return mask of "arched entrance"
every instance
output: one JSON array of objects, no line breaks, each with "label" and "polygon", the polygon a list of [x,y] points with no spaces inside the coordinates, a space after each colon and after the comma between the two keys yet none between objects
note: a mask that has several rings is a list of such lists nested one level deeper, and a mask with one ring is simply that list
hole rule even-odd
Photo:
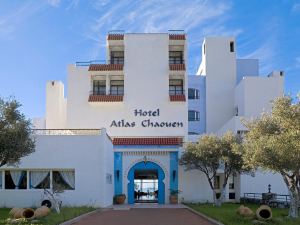
[{"label": "arched entrance", "polygon": [[129,179],[128,188],[128,203],[133,204],[136,202],[157,202],[160,204],[164,204],[165,200],[165,185],[163,181],[165,177],[164,171],[162,169],[159,165],[153,162],[145,161],[134,164],[136,165],[132,166],[128,173],[128,181]]}]

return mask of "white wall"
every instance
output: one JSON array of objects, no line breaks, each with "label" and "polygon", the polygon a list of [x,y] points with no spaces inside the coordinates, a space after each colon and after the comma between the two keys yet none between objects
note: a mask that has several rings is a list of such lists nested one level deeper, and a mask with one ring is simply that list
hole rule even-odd
[{"label": "white wall", "polygon": [[213,193],[205,176],[202,172],[195,170],[189,171],[185,171],[183,167],[179,165],[179,190],[183,191],[182,192],[179,196],[180,201],[190,202],[213,202]]},{"label": "white wall", "polygon": [[272,111],[271,110],[272,99],[273,100],[278,97],[283,95],[284,91],[284,78],[280,76],[273,76],[269,77],[244,77],[243,79],[236,88],[235,93],[236,103],[234,104],[238,107],[239,115],[249,118],[259,116],[263,111],[268,112]]},{"label": "white wall", "polygon": [[[168,34],[125,34],[124,40],[125,50],[124,79],[124,101],[120,102],[102,103],[104,102],[89,103],[88,98],[91,87],[91,76],[87,68],[77,67],[70,65],[68,69],[68,87],[67,128],[95,128],[106,127],[109,135],[114,136],[187,136],[187,102],[170,102],[169,97],[169,62],[168,60],[169,38]],[[174,122],[182,122],[185,126],[177,128],[170,127],[158,128],[141,127],[140,122],[146,119],[150,119],[153,121],[163,122],[167,121]],[[153,110],[160,109],[160,117],[147,117],[134,116],[134,109]],[[110,127],[112,120],[123,120],[130,122],[136,122],[136,126],[124,128],[120,127]],[[182,76],[186,76],[184,70]]]},{"label": "white wall", "polygon": [[244,193],[267,193],[268,191],[268,185],[271,184],[271,191],[272,193],[283,194],[288,194],[288,190],[280,174],[276,173],[275,174],[270,172],[256,171],[254,178],[250,175],[241,175],[241,197],[243,197]]},{"label": "white wall", "polygon": [[[36,136],[36,151],[32,154],[22,159],[18,167],[20,169],[75,169],[75,190],[68,190],[60,195],[64,205],[88,205],[98,207],[104,207],[112,204],[114,184],[106,184],[106,173],[113,173],[113,157],[112,146],[107,137],[104,130],[101,135],[89,136],[47,135],[42,135]],[[0,192],[0,207],[24,207],[39,206],[41,202],[42,190],[28,189],[30,190],[6,190],[2,189]],[[8,170],[13,167],[3,167],[2,170]]]},{"label": "white wall", "polygon": [[49,129],[61,129],[65,128],[66,124],[66,107],[67,101],[64,97],[64,84],[60,81],[48,81],[46,85],[46,128]]},{"label": "white wall", "polygon": [[[205,53],[204,57],[205,61],[206,89],[206,132],[208,133],[215,132],[227,121],[234,115],[234,90],[236,82],[236,53],[234,52],[230,52],[230,42],[235,42],[234,38],[216,37],[205,38]],[[234,50],[236,51],[236,45]]]},{"label": "white wall", "polygon": [[237,59],[236,62],[236,67],[237,79],[236,84],[237,84],[246,76],[258,76],[259,74],[259,60],[257,59]]}]

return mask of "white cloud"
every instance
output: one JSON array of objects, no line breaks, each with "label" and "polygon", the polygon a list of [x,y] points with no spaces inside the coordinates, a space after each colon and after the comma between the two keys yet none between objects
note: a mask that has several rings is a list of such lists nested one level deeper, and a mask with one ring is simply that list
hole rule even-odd
[{"label": "white cloud", "polygon": [[[164,32],[168,32],[168,30],[184,30],[190,34],[202,37],[204,33],[207,33],[219,35],[231,35],[235,36],[241,33],[243,31],[239,28],[233,29],[228,29],[225,24],[225,21],[230,17],[228,12],[231,10],[231,3],[228,1],[187,0],[172,0],[168,1],[162,0],[151,0],[143,1],[139,0],[113,1],[111,5],[105,0],[100,0],[93,3],[93,8],[98,11],[98,16],[91,22],[87,31],[84,35],[87,39],[99,40],[99,35],[106,34],[107,31],[112,30],[125,30],[125,32],[143,32],[147,33]],[[199,40],[197,45],[201,44]]]},{"label": "white cloud", "polygon": [[20,25],[27,19],[43,8],[43,4],[41,4],[36,1],[28,1],[23,4],[11,12],[8,12],[7,14],[0,17],[0,38],[3,39],[9,39],[13,38],[13,34]]},{"label": "white cloud", "polygon": [[48,4],[49,4],[54,7],[58,7],[61,1],[62,0],[47,0]]}]

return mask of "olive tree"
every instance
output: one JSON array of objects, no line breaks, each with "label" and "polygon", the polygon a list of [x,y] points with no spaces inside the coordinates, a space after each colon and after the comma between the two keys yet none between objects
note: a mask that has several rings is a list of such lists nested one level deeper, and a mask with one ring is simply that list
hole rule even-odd
[{"label": "olive tree", "polygon": [[18,163],[21,158],[30,154],[34,151],[35,147],[35,143],[32,137],[32,133],[31,124],[30,120],[25,118],[25,117],[19,110],[21,105],[17,101],[13,99],[6,101],[0,98],[0,167],[1,167],[7,164],[13,164]]},{"label": "olive tree", "polygon": [[[225,200],[226,188],[228,181],[229,177],[236,174],[241,172],[243,167],[243,163],[242,156],[239,139],[231,133],[227,133],[221,137],[214,135],[205,135],[201,136],[197,143],[191,143],[187,144],[186,148],[180,160],[180,164],[184,166],[186,170],[198,170],[204,173],[206,177],[210,187],[213,193],[213,198],[214,202],[218,207]],[[214,185],[214,181],[216,178],[218,168],[224,171],[224,176],[223,182],[221,188],[221,195],[219,199],[216,199],[216,188]]]},{"label": "olive tree", "polygon": [[260,168],[265,170],[280,173],[289,191],[291,201],[290,203],[289,216],[293,218],[298,217],[298,213],[300,190],[299,181],[300,183],[300,107],[299,100],[294,103],[293,102],[291,97],[279,97],[273,103],[271,113],[265,113],[259,118],[249,121],[243,122],[249,131],[245,136],[244,146],[246,151],[244,157],[246,163],[254,168]]}]

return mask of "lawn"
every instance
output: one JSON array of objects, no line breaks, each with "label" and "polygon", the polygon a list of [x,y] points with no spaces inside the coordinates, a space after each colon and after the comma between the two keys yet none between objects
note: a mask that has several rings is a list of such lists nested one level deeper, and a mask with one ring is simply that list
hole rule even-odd
[{"label": "lawn", "polygon": [[[253,225],[252,221],[256,218],[244,218],[236,214],[236,210],[240,205],[241,204],[226,203],[219,207],[215,207],[211,205],[213,204],[187,204],[187,205],[195,210],[200,212],[226,225]],[[272,208],[273,218],[270,222],[266,223],[268,224],[285,225],[299,225],[300,223],[300,219],[291,219],[287,218],[288,213],[288,209],[286,209]],[[246,206],[252,209],[254,213],[259,206],[257,205],[252,204],[248,204],[244,206]]]},{"label": "lawn", "polygon": [[[45,225],[56,225],[85,213],[95,210],[95,208],[89,207],[63,207],[60,214],[58,214],[54,211],[52,209],[52,212],[46,217],[39,219],[39,222],[34,224]],[[5,208],[0,208],[0,225],[4,225],[8,224],[6,221],[7,217],[8,219],[8,214],[10,210],[11,209]],[[32,223],[28,222],[23,222],[22,225],[29,225]]]}]

